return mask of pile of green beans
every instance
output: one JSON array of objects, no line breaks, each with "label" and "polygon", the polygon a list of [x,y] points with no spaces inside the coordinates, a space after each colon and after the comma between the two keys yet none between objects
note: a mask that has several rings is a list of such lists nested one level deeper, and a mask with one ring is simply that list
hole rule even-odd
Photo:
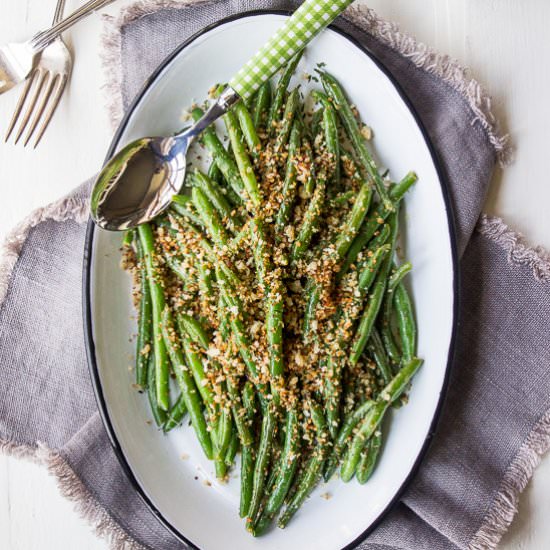
[{"label": "pile of green beans", "polygon": [[[210,159],[208,170],[189,169],[184,191],[174,198],[168,210],[152,222],[125,233],[123,243],[126,267],[133,272],[138,322],[135,375],[136,388],[147,393],[154,423],[166,433],[188,422],[219,480],[224,483],[239,454],[241,495],[239,514],[254,537],[264,534],[275,524],[284,529],[322,478],[327,483],[338,469],[344,483],[355,477],[362,485],[372,476],[384,444],[383,422],[392,406],[404,402],[413,377],[423,362],[417,356],[417,338],[413,303],[404,279],[413,266],[397,257],[400,203],[417,178],[412,171],[394,184],[378,166],[358,115],[337,80],[323,69],[318,70],[321,87],[306,97],[300,87],[291,85],[300,57],[292,59],[276,83],[266,82],[249,106],[241,103],[223,117],[226,136],[212,126],[203,133],[199,144],[202,160],[206,151]],[[203,109],[195,107],[193,117],[200,117]]]}]

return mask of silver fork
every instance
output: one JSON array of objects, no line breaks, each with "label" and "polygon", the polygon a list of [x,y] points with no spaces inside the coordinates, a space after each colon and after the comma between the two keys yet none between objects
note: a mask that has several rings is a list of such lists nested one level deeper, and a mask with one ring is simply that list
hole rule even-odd
[{"label": "silver fork", "polygon": [[[5,139],[7,141],[17,121],[25,103],[27,96],[31,94],[29,105],[16,138],[17,143],[38,103],[38,107],[26,137],[25,144],[27,144],[44,112],[46,116],[40,129],[35,147],[40,139],[60,99],[72,65],[72,59],[63,42],[53,44],[63,32],[85,17],[114,1],[112,0],[90,0],[47,30],[40,32],[26,42],[6,44],[0,47],[0,95],[14,86],[26,80],[25,87],[17,106]],[[47,56],[41,55],[48,47],[49,52]],[[44,70],[35,72],[38,65]],[[55,47],[49,51],[50,43]]]},{"label": "silver fork", "polygon": [[[23,133],[34,111],[34,115],[24,142],[25,147],[28,143],[42,116],[44,116],[33,147],[37,146],[52,117],[61,98],[72,67],[72,57],[62,38],[58,37],[42,51],[38,63],[27,79],[11,120],[5,138],[6,143],[9,138],[15,126],[29,95],[30,99],[15,138],[16,145]],[[62,18],[66,0],[58,0],[52,24],[58,23]]]}]

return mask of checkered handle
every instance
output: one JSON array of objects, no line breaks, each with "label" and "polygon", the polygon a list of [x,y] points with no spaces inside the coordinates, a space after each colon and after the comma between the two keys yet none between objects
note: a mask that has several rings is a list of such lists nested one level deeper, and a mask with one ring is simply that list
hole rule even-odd
[{"label": "checkered handle", "polygon": [[289,61],[291,57],[306,46],[316,35],[333,21],[354,0],[306,0],[287,21],[250,60],[246,64],[228,84],[245,100],[251,97],[255,91],[279,69]]}]

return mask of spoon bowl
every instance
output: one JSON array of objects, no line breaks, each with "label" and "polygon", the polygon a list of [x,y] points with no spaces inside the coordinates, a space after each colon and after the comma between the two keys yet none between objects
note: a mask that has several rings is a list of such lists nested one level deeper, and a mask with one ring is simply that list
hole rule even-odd
[{"label": "spoon bowl", "polygon": [[184,184],[186,169],[186,154],[193,140],[208,126],[223,114],[241,98],[232,88],[227,87],[199,120],[178,134],[168,137],[144,137],[129,143],[110,159],[99,174],[91,195],[91,215],[97,225],[104,229],[115,231],[127,230],[152,220],[169,206],[173,196],[180,191]]},{"label": "spoon bowl", "polygon": [[195,135],[185,132],[177,136],[169,137],[149,137],[136,140],[127,145],[112,158],[99,175],[91,196],[91,213],[98,226],[108,230],[124,230],[151,220],[168,207],[173,196],[179,192],[184,184],[186,169],[186,153]]}]

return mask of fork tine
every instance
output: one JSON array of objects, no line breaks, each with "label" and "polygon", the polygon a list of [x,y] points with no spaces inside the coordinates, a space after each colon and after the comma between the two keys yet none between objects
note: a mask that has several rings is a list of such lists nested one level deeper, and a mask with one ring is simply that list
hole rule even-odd
[{"label": "fork tine", "polygon": [[44,81],[47,75],[47,72],[42,72],[39,68],[38,72],[40,73],[38,83],[31,98],[30,103],[27,107],[25,114],[18,131],[15,140],[15,144],[17,144],[23,132],[24,131],[31,116],[44,84]]},{"label": "fork tine", "polygon": [[57,85],[53,93],[53,95],[41,126],[40,127],[33,147],[36,148],[42,137],[59,103],[69,76],[66,74],[59,74],[55,78],[59,77],[57,81]]},{"label": "fork tine", "polygon": [[23,146],[25,147],[28,143],[36,127],[42,116],[51,95],[58,75],[53,73],[50,71],[46,71],[47,78],[46,76],[43,88],[43,92],[34,113],[34,116],[26,135]]},{"label": "fork tine", "polygon": [[38,71],[36,69],[29,77],[26,82],[23,90],[20,96],[13,115],[6,133],[4,141],[7,142],[13,130],[18,119],[27,97],[33,83],[36,75]]}]

